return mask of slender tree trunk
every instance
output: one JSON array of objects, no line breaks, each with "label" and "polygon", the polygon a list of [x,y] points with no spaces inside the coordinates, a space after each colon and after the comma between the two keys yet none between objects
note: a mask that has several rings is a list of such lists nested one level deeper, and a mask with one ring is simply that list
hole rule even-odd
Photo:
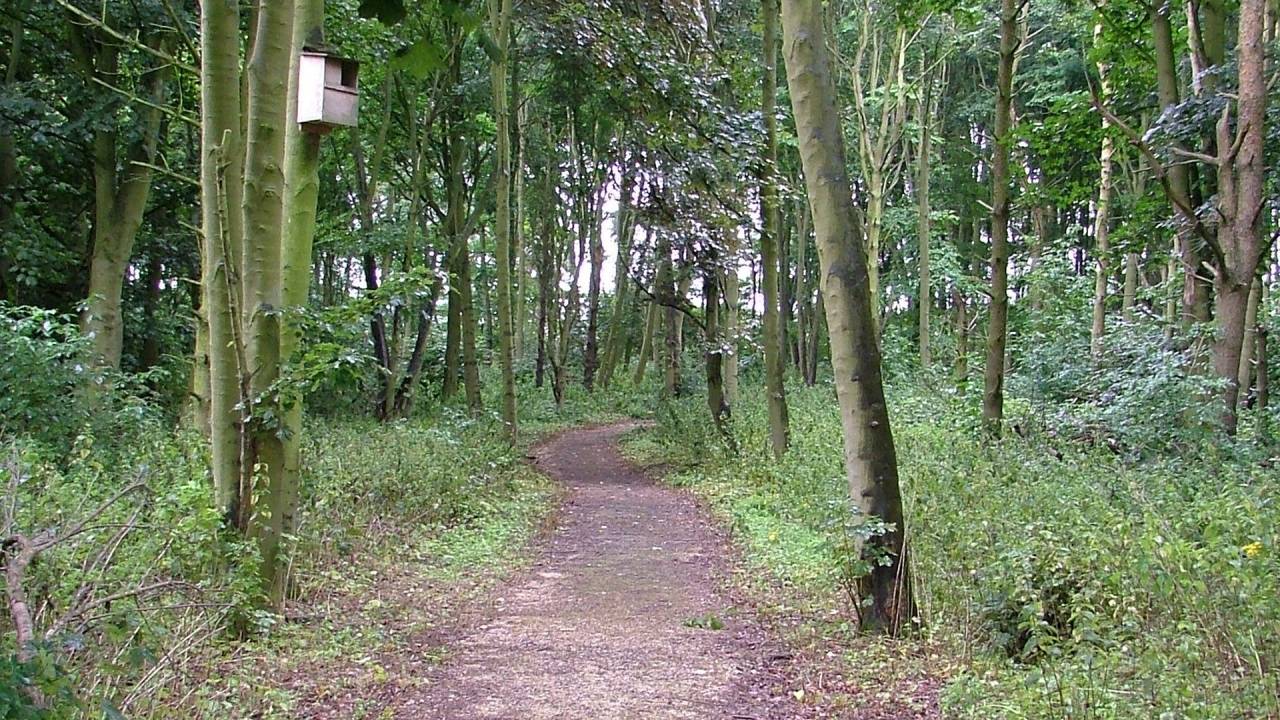
[{"label": "slender tree trunk", "polygon": [[823,293],[819,287],[811,321],[812,326],[807,351],[806,375],[804,379],[806,386],[811,387],[816,385],[820,355],[825,334],[825,302]]},{"label": "slender tree trunk", "polygon": [[918,294],[918,344],[921,367],[927,370],[932,363],[930,318],[933,302],[933,293],[931,273],[931,206],[930,197],[931,163],[932,78],[927,78],[928,88],[926,96],[921,105],[920,122],[920,138],[918,150],[916,183],[918,262],[919,285]]},{"label": "slender tree trunk", "polygon": [[764,73],[762,95],[762,110],[765,132],[765,154],[761,179],[762,229],[760,240],[764,308],[762,324],[765,372],[765,388],[768,406],[770,445],[775,458],[785,454],[789,441],[789,421],[785,390],[783,351],[779,312],[779,266],[778,237],[780,223],[776,177],[777,167],[776,99],[778,0],[762,0]]},{"label": "slender tree trunk", "polygon": [[1132,322],[1137,299],[1137,290],[1140,271],[1138,254],[1130,252],[1125,255],[1125,274],[1122,304],[1122,317],[1126,323]]},{"label": "slender tree trunk", "polygon": [[630,299],[630,255],[635,229],[635,224],[631,204],[631,197],[633,190],[633,177],[628,168],[624,167],[621,181],[619,205],[615,222],[615,236],[617,243],[617,254],[615,264],[615,288],[604,359],[600,379],[603,386],[608,388],[622,356],[629,334],[626,314]]},{"label": "slender tree trunk", "polygon": [[715,270],[708,270],[703,279],[703,288],[705,315],[705,331],[706,353],[705,362],[708,406],[713,424],[722,437],[732,446],[733,442],[729,421],[731,409],[725,393],[723,378],[723,342],[720,336],[719,315],[720,294],[719,287],[719,273]]},{"label": "slender tree trunk", "polygon": [[587,303],[587,329],[583,357],[583,383],[588,392],[593,392],[595,383],[595,377],[600,365],[599,338],[599,316],[603,267],[605,258],[601,224],[602,218],[592,212],[595,217],[590,230],[589,252],[590,256],[590,270]]},{"label": "slender tree trunk", "polygon": [[515,381],[515,333],[512,303],[512,233],[511,210],[512,178],[510,141],[511,135],[507,80],[508,76],[511,29],[512,0],[489,0],[490,16],[500,58],[491,65],[493,104],[497,127],[495,152],[496,174],[495,249],[497,276],[497,306],[499,362],[502,376],[502,417],[508,439],[514,443],[517,437],[517,403]]},{"label": "slender tree trunk", "polygon": [[161,295],[162,265],[158,255],[153,255],[148,260],[144,277],[145,289],[143,312],[145,326],[143,330],[143,345],[138,365],[143,369],[151,369],[159,363],[161,353],[159,329],[156,316]]},{"label": "slender tree trunk", "polygon": [[1003,419],[1004,387],[1004,367],[1007,335],[1009,250],[1008,241],[1010,206],[1010,147],[1012,140],[1012,87],[1014,67],[1020,41],[1018,15],[1020,7],[1019,0],[1001,0],[999,60],[996,87],[994,146],[992,152],[991,298],[989,315],[984,376],[983,418],[991,431],[998,433]]},{"label": "slender tree trunk", "polygon": [[282,418],[285,410],[275,386],[280,377],[282,334],[280,310],[284,305],[283,251],[286,218],[285,141],[288,132],[289,92],[295,8],[291,2],[261,5],[253,48],[246,65],[248,92],[244,208],[245,247],[244,262],[245,324],[247,328],[246,355],[252,413],[245,463],[246,487],[265,481],[265,487],[254,487],[254,496],[262,498],[266,508],[255,503],[250,532],[257,540],[262,561],[263,582],[274,600],[281,598],[284,563],[282,548],[289,519],[284,512],[292,486],[287,470],[283,434],[270,418]]},{"label": "slender tree trunk", "polygon": [[[158,69],[148,72],[148,101],[155,107],[143,107],[139,113],[140,124],[139,139],[127,148],[124,168],[117,168],[119,134],[113,129],[98,129],[93,136],[92,147],[95,194],[94,236],[88,282],[88,292],[81,324],[83,333],[89,337],[95,360],[110,369],[120,369],[123,341],[122,295],[125,277],[135,242],[143,221],[153,175],[149,166],[154,163],[161,131],[167,70]],[[120,72],[117,46],[104,44],[93,59],[85,59],[86,72],[94,78],[105,74],[113,84]]]},{"label": "slender tree trunk", "polygon": [[[286,224],[282,242],[282,301],[286,314],[306,308],[310,292],[312,249],[316,226],[319,189],[320,137],[300,131],[296,118],[298,88],[296,82],[288,81],[288,93],[284,166],[287,195],[285,200]],[[303,398],[297,388],[286,387],[283,411],[283,468],[267,499],[270,515],[269,522],[273,538],[286,539],[294,533],[301,477],[301,444],[303,420]],[[324,0],[296,0],[292,32],[292,49],[288,78],[297,78],[299,57],[304,47],[324,37]],[[280,329],[280,358],[287,363],[293,363],[302,341],[297,326],[287,324]],[[283,600],[287,578],[280,572],[274,578],[272,596],[278,602]]]},{"label": "slender tree trunk", "polygon": [[1238,405],[1242,406],[1246,405],[1253,378],[1253,366],[1256,337],[1257,318],[1259,309],[1261,290],[1261,282],[1256,276],[1251,286],[1247,303],[1244,324],[1244,329],[1238,375],[1238,382],[1240,390]]},{"label": "slender tree trunk", "polygon": [[[1259,325],[1256,329],[1256,348],[1257,352],[1256,381],[1256,401],[1255,405],[1258,411],[1261,422],[1265,424],[1268,418],[1269,398],[1269,366],[1267,352],[1268,328],[1264,325]],[[1262,433],[1266,434],[1268,430],[1264,425]]]},{"label": "slender tree trunk", "polygon": [[[1095,360],[1102,355],[1109,278],[1110,252],[1109,238],[1111,198],[1113,190],[1113,168],[1114,142],[1111,136],[1111,122],[1104,116],[1102,123],[1102,137],[1099,155],[1099,186],[1097,204],[1095,210],[1095,280],[1090,341],[1091,353]],[[1099,60],[1097,64],[1101,88],[1102,102],[1107,102],[1111,96],[1110,65],[1105,61]],[[1102,36],[1103,26],[1100,20],[1094,29],[1094,44],[1098,45]]]},{"label": "slender tree trunk", "polygon": [[636,367],[632,380],[632,386],[638,386],[643,383],[646,370],[646,365],[653,353],[653,343],[659,318],[657,303],[650,301],[647,305],[646,317],[642,340]]},{"label": "slender tree trunk", "polygon": [[[463,170],[465,147],[461,133],[462,119],[458,110],[452,108],[446,114],[447,152],[446,192],[448,203],[445,222],[450,244],[447,263],[449,276],[449,290],[447,298],[445,369],[441,395],[443,401],[448,402],[457,395],[462,372],[463,307],[470,297],[469,284],[469,247],[464,232],[463,206],[465,201]],[[456,82],[460,82],[460,56],[451,67],[451,74]],[[464,302],[464,284],[467,288]]]},{"label": "slender tree trunk", "polygon": [[463,375],[463,382],[468,409],[472,415],[479,415],[483,408],[481,393],[479,371],[479,362],[477,349],[478,325],[473,298],[472,264],[469,252],[465,251],[467,243],[465,236],[462,242],[464,251],[459,260],[459,284],[461,335],[461,355]]},{"label": "slender tree trunk", "polygon": [[[799,303],[797,330],[797,363],[801,369],[802,378],[807,386],[812,386],[810,380],[813,369],[809,362],[810,354],[808,349],[811,337],[816,334],[817,321],[813,304],[813,291],[809,286],[809,211],[806,199],[796,210],[796,295]],[[817,295],[821,296],[820,289]]]},{"label": "slender tree trunk", "polygon": [[860,222],[853,201],[826,42],[821,0],[782,0],[784,51],[801,157],[813,219],[823,277],[823,292],[844,441],[844,457],[850,495],[861,519],[875,518],[886,524],[883,532],[873,533],[861,550],[872,570],[861,582],[859,590],[871,601],[860,619],[863,630],[895,633],[910,621],[914,614],[895,449],[881,379],[880,358],[867,275],[868,258],[862,250]]},{"label": "slender tree trunk", "polygon": [[[1201,261],[1197,250],[1194,230],[1181,211],[1175,208],[1174,212],[1178,222],[1178,253],[1181,260],[1183,276],[1182,312],[1184,323],[1209,321],[1208,286],[1200,274]],[[1156,64],[1158,98],[1163,113],[1180,103],[1180,92],[1170,19],[1171,2],[1151,3],[1150,17],[1152,24],[1154,53]],[[1168,170],[1168,194],[1175,205],[1185,208],[1193,208],[1188,169],[1184,163],[1174,163]]]},{"label": "slender tree trunk", "polygon": [[680,327],[677,321],[678,311],[675,307],[677,300],[671,254],[672,249],[669,230],[658,230],[657,241],[657,258],[658,266],[656,282],[656,294],[662,304],[664,339],[662,356],[664,379],[663,398],[673,398],[679,395],[680,375],[680,346],[679,339]]},{"label": "slender tree trunk", "polygon": [[509,266],[511,274],[512,352],[514,366],[519,366],[524,346],[525,318],[524,294],[527,265],[524,228],[524,125],[526,114],[524,108],[525,101],[522,95],[520,52],[517,42],[517,35],[514,31],[509,34],[507,52],[509,59],[506,80],[508,86],[507,101],[507,113],[511,178],[510,243]]},{"label": "slender tree trunk", "polygon": [[247,530],[246,490],[242,485],[242,448],[241,388],[243,331],[240,321],[240,269],[243,240],[242,197],[243,150],[241,130],[240,27],[239,1],[235,0],[206,0],[201,11],[201,204],[203,247],[201,280],[204,312],[208,322],[210,451],[216,505],[230,527]]},{"label": "slender tree trunk", "polygon": [[739,259],[739,240],[736,230],[729,232],[726,238],[727,264],[722,273],[722,285],[724,300],[723,327],[726,345],[732,350],[722,359],[722,366],[726,397],[731,407],[739,401],[739,346],[741,293],[738,273]]}]

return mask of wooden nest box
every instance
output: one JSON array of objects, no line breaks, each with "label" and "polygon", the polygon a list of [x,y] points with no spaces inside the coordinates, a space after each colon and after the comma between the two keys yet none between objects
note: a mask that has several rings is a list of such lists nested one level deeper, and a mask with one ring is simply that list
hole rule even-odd
[{"label": "wooden nest box", "polygon": [[325,135],[336,127],[355,127],[357,123],[359,102],[358,77],[359,63],[354,60],[340,58],[321,51],[307,49],[302,52],[299,63],[297,120],[303,131]]}]

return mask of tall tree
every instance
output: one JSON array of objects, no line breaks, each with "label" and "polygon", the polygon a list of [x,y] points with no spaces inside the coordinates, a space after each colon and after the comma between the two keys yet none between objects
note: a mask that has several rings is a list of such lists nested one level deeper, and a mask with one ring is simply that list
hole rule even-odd
[{"label": "tall tree", "polygon": [[1216,259],[1217,333],[1214,348],[1214,368],[1225,384],[1223,400],[1223,424],[1228,433],[1233,433],[1237,430],[1240,387],[1238,379],[1250,292],[1260,260],[1267,254],[1270,244],[1262,232],[1267,197],[1264,148],[1267,129],[1266,117],[1268,88],[1264,27],[1266,20],[1266,0],[1241,0],[1238,21],[1236,103],[1224,106],[1216,128],[1217,204],[1221,219],[1214,251]]},{"label": "tall tree", "polygon": [[[81,324],[84,332],[90,337],[96,361],[116,370],[120,367],[123,343],[122,293],[125,277],[147,206],[164,115],[169,70],[164,66],[143,72],[134,131],[119,128],[116,118],[97,124],[92,134],[94,197],[94,229],[86,302]],[[113,37],[99,37],[96,31],[78,20],[69,20],[73,52],[88,82],[114,89],[104,92],[121,93],[128,92],[115,86],[126,73],[121,61],[122,43]],[[148,29],[140,41],[156,52],[166,56],[169,34]],[[104,31],[110,28],[113,19],[106,14],[99,20]]]},{"label": "tall tree", "polygon": [[762,0],[763,31],[763,53],[762,114],[765,131],[765,156],[762,163],[760,190],[762,213],[762,229],[760,238],[763,294],[763,349],[765,365],[765,381],[768,406],[770,444],[775,457],[780,457],[787,451],[789,427],[783,363],[784,352],[779,311],[779,265],[778,238],[781,228],[777,182],[778,144],[775,107],[776,101],[778,0]]},{"label": "tall tree", "polygon": [[513,323],[511,262],[512,246],[511,198],[512,191],[510,110],[508,106],[508,79],[511,29],[512,0],[489,0],[491,24],[497,46],[496,56],[491,65],[493,105],[496,122],[496,155],[495,182],[496,204],[495,222],[498,289],[497,309],[499,332],[498,341],[502,383],[502,417],[508,438],[514,442],[517,435],[517,405],[514,363],[515,332]]},{"label": "tall tree", "polygon": [[1001,0],[999,53],[996,86],[994,131],[991,166],[991,252],[990,257],[991,295],[987,334],[982,415],[989,428],[998,433],[1003,416],[1008,307],[1009,225],[1011,204],[1010,171],[1010,153],[1012,141],[1013,76],[1020,43],[1020,26],[1018,18],[1022,8],[1021,0]]},{"label": "tall tree", "polygon": [[899,631],[914,615],[897,461],[881,377],[881,362],[868,283],[867,258],[861,247],[861,224],[853,201],[825,31],[821,0],[782,0],[782,16],[785,62],[823,280],[823,291],[844,443],[844,460],[850,495],[862,522],[882,522],[860,549],[870,571],[859,582],[861,594],[870,601],[862,614],[863,630],[892,633]]},{"label": "tall tree", "polygon": [[[1090,339],[1091,353],[1097,359],[1101,354],[1105,328],[1110,266],[1110,229],[1113,188],[1114,142],[1110,133],[1111,121],[1104,116],[1102,122],[1103,135],[1099,152],[1099,173],[1094,232],[1095,248],[1095,282]],[[1110,62],[1100,57],[1096,64],[1098,72],[1101,96],[1104,102],[1111,96]],[[1095,24],[1094,35],[1095,48],[1098,44],[1103,32],[1102,19]]]}]

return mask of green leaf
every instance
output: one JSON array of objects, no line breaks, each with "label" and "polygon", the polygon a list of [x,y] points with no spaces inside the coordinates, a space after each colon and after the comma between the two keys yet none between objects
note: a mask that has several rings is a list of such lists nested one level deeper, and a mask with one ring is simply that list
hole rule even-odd
[{"label": "green leaf", "polygon": [[420,79],[444,68],[446,63],[445,50],[428,38],[423,38],[397,52],[392,62],[393,67],[404,70]]},{"label": "green leaf", "polygon": [[108,699],[103,699],[100,706],[103,712],[104,720],[128,720]]},{"label": "green leaf", "polygon": [[360,16],[366,18],[373,18],[386,25],[395,25],[405,18],[406,12],[403,0],[360,0],[358,11]]}]

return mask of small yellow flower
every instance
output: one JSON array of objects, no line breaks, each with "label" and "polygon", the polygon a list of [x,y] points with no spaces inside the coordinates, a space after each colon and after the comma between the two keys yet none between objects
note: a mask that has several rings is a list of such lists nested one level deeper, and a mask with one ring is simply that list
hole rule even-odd
[{"label": "small yellow flower", "polygon": [[1262,553],[1263,547],[1260,542],[1252,542],[1242,547],[1242,551],[1247,558],[1256,558]]}]

